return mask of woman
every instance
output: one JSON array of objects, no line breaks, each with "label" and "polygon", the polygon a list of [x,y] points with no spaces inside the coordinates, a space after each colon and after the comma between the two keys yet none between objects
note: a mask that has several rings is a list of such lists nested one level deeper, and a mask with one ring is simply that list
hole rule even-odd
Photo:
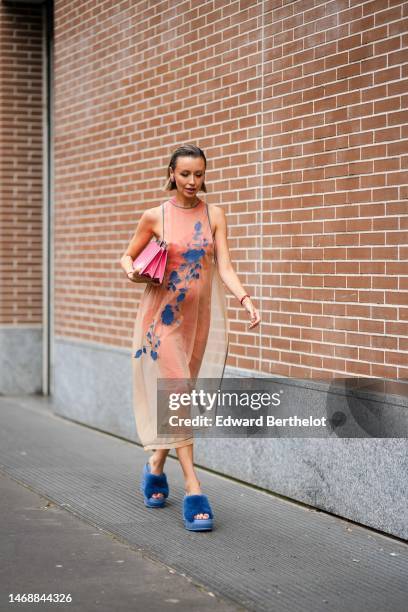
[{"label": "woman", "polygon": [[249,329],[256,327],[260,321],[258,313],[232,267],[227,240],[227,223],[224,211],[221,207],[207,204],[196,195],[200,191],[208,192],[205,185],[206,157],[201,149],[192,145],[184,145],[175,150],[168,165],[166,190],[174,191],[174,195],[160,206],[144,211],[127,249],[121,259],[121,265],[130,281],[136,282],[133,262],[154,235],[168,244],[168,256],[162,285],[147,284],[140,305],[134,327],[132,360],[133,368],[133,403],[138,434],[145,450],[155,450],[143,470],[141,489],[147,507],[163,507],[169,492],[167,479],[163,469],[169,449],[175,449],[183,471],[185,482],[183,513],[185,528],[192,530],[208,530],[212,528],[213,513],[207,497],[203,495],[193,463],[193,432],[188,430],[183,439],[158,434],[157,391],[157,378],[171,379],[222,378],[228,350],[228,326],[223,282],[248,312],[250,319]]}]

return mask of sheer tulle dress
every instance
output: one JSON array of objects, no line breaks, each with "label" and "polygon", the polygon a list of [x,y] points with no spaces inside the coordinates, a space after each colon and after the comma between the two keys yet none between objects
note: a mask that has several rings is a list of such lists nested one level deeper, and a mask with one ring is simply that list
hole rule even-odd
[{"label": "sheer tulle dress", "polygon": [[193,444],[194,430],[186,428],[186,437],[157,434],[157,382],[159,378],[174,379],[188,379],[205,378],[221,381],[223,377],[229,342],[229,327],[227,315],[225,289],[218,271],[214,237],[211,230],[209,210],[207,204],[200,198],[194,207],[185,208],[177,203],[174,196],[163,203],[164,223],[161,238],[168,243],[168,257],[162,285],[146,284],[135,320],[132,348],[133,402],[137,433],[144,450],[167,449]]}]

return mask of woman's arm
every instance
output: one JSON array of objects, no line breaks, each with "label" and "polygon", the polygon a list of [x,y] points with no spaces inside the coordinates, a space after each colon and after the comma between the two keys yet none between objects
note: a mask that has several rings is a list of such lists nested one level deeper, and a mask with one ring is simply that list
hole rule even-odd
[{"label": "woman's arm", "polygon": [[149,209],[144,211],[139,221],[134,234],[125,252],[120,260],[120,265],[130,280],[132,280],[130,274],[134,274],[133,263],[134,259],[139,255],[151,239],[153,235],[153,228],[156,218],[153,209]]},{"label": "woman's arm", "polygon": [[[227,234],[227,220],[223,208],[214,206],[212,210],[216,213],[213,215],[215,223],[215,239],[217,255],[218,269],[222,280],[233,295],[239,300],[247,293],[243,287],[235,271],[234,271],[230,257]],[[258,313],[254,306],[250,297],[247,297],[241,302],[250,315],[251,322],[249,329],[253,328],[259,324],[260,318]]]}]

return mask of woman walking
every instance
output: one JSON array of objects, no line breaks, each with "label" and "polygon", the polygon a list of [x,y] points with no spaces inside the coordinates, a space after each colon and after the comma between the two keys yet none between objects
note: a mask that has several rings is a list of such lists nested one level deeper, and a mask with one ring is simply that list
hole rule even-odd
[{"label": "woman walking", "polygon": [[206,157],[201,149],[193,145],[184,145],[175,150],[168,165],[166,189],[175,193],[160,206],[144,211],[127,249],[121,259],[121,265],[130,281],[136,281],[132,262],[154,236],[168,243],[168,256],[162,285],[147,284],[141,300],[134,327],[132,350],[133,382],[133,402],[137,432],[145,451],[155,451],[144,466],[141,483],[145,504],[149,507],[163,507],[169,494],[167,478],[163,470],[169,450],[175,449],[183,471],[185,486],[183,513],[185,528],[192,530],[211,530],[213,525],[213,513],[207,496],[203,494],[193,463],[193,431],[183,429],[185,437],[158,434],[157,409],[157,378],[163,378],[171,380],[205,378],[222,379],[228,350],[228,325],[224,285],[237,297],[250,316],[250,330],[259,324],[260,318],[249,296],[243,288],[231,264],[227,240],[227,225],[225,213],[221,207],[208,205],[196,195],[200,191],[207,191],[205,184]]}]

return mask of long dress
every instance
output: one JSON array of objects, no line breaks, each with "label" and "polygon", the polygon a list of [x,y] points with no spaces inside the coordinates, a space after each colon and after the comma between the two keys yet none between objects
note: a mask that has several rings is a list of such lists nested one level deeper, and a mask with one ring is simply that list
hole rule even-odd
[{"label": "long dress", "polygon": [[162,204],[164,217],[161,237],[168,245],[168,256],[163,280],[161,285],[147,284],[142,295],[134,327],[132,347],[133,403],[137,434],[144,450],[169,449],[192,444],[194,440],[194,428],[185,428],[175,436],[158,434],[157,391],[159,378],[175,380],[180,379],[193,381],[199,378],[222,381],[229,344],[229,326],[227,314],[225,290],[218,269],[214,237],[212,233],[208,205],[201,199],[190,209],[177,204],[174,196]]}]

